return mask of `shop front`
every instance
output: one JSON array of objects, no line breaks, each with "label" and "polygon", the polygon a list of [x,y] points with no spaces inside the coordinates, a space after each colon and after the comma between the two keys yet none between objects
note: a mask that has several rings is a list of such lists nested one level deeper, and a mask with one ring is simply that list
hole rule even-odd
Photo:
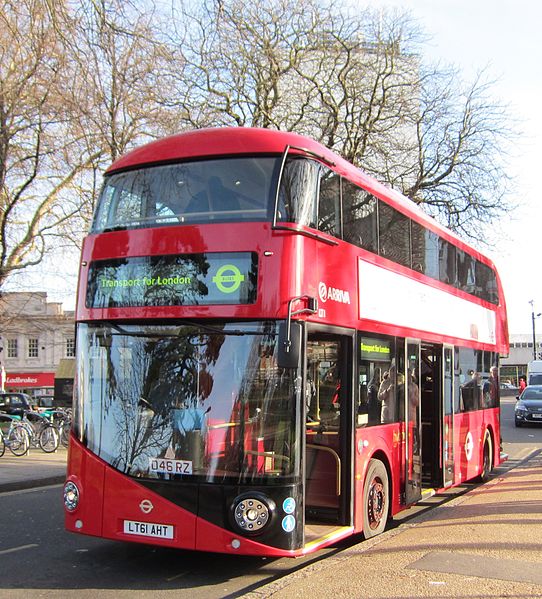
[{"label": "shop front", "polygon": [[55,372],[41,372],[23,373],[19,372],[15,373],[11,372],[6,372],[5,391],[18,392],[24,392],[31,396],[48,395],[52,396],[54,392],[55,378]]}]

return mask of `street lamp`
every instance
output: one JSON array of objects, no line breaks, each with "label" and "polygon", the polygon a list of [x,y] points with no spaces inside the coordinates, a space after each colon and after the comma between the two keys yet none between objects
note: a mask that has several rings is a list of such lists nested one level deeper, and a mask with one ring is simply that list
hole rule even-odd
[{"label": "street lamp", "polygon": [[533,346],[533,360],[537,359],[536,337],[535,324],[535,319],[541,316],[542,312],[535,315],[534,308],[534,299],[529,302],[531,304],[532,310],[532,324]]}]

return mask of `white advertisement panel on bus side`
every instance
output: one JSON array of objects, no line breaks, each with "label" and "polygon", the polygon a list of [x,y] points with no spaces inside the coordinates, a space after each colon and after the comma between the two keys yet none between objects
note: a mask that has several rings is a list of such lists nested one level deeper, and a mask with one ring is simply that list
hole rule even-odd
[{"label": "white advertisement panel on bus side", "polygon": [[359,258],[359,317],[384,323],[466,340],[472,340],[493,345],[496,341],[496,317],[494,311],[472,302],[415,280]]}]

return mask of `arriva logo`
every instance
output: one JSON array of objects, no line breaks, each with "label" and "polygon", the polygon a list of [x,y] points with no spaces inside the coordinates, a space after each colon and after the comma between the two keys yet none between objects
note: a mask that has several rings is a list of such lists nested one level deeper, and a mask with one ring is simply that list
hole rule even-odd
[{"label": "arriva logo", "polygon": [[227,294],[232,293],[238,290],[241,284],[246,279],[237,266],[229,264],[219,268],[216,274],[212,279],[220,291]]},{"label": "arriva logo", "polygon": [[327,286],[324,282],[320,282],[318,288],[320,300],[324,303],[329,300],[345,304],[351,304],[350,296],[348,291]]}]

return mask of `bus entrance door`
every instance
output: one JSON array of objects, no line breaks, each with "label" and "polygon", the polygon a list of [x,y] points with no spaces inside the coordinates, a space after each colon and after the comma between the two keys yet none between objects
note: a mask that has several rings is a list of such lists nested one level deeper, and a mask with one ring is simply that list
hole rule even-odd
[{"label": "bus entrance door", "polygon": [[405,498],[407,504],[414,503],[421,499],[422,485],[421,442],[421,437],[420,433],[421,423],[420,415],[421,411],[420,404],[421,395],[420,388],[420,342],[412,340],[408,340],[405,346],[406,355],[405,364],[405,399],[404,403],[405,439],[405,461],[406,475]]},{"label": "bus entrance door", "polygon": [[421,391],[422,443],[422,472],[424,486],[430,488],[444,488],[453,484],[454,463],[453,442],[453,417],[454,351],[453,346],[424,344],[422,348],[421,359]]},{"label": "bus entrance door", "polygon": [[327,532],[328,527],[347,526],[351,524],[351,503],[349,499],[351,491],[351,464],[347,430],[352,431],[347,424],[351,418],[352,337],[320,333],[310,333],[308,337],[305,385],[306,422],[305,427],[305,542],[315,542]]},{"label": "bus entrance door", "polygon": [[452,485],[454,481],[454,445],[453,441],[454,403],[454,351],[452,346],[443,346],[442,373],[442,413],[443,413],[441,438],[442,438],[442,463],[443,467],[442,478],[442,486],[447,487]]}]

